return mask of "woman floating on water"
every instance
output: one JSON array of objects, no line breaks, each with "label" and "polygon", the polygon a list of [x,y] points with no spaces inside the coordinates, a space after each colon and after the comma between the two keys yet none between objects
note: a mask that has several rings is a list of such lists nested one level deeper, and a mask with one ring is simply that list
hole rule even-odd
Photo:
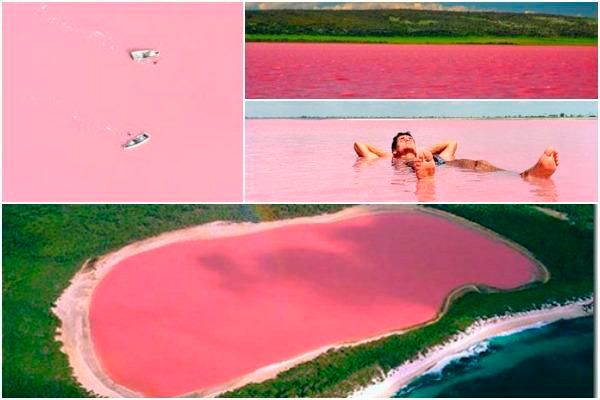
[{"label": "woman floating on water", "polygon": [[[435,174],[436,166],[449,165],[481,172],[494,172],[503,170],[484,160],[456,159],[455,155],[458,144],[454,139],[433,145],[425,149],[417,149],[415,141],[410,132],[399,132],[394,136],[391,147],[392,152],[386,152],[370,144],[355,142],[354,149],[360,158],[374,158],[391,157],[395,161],[403,162],[414,170],[418,179],[431,177]],[[552,176],[559,164],[558,152],[551,147],[548,147],[534,166],[520,173],[522,178],[539,178],[546,179]]]}]

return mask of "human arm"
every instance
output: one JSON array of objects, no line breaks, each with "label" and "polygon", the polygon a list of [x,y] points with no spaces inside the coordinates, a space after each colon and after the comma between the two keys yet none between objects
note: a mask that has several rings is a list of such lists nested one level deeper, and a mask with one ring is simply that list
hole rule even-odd
[{"label": "human arm", "polygon": [[355,142],[354,145],[354,149],[356,153],[359,157],[368,157],[372,158],[381,157],[390,157],[391,153],[386,152],[374,146],[367,143]]},{"label": "human arm", "polygon": [[438,155],[446,161],[451,161],[455,159],[455,154],[457,150],[458,145],[456,140],[447,140],[442,142],[435,144],[429,147],[429,151],[433,154]]}]

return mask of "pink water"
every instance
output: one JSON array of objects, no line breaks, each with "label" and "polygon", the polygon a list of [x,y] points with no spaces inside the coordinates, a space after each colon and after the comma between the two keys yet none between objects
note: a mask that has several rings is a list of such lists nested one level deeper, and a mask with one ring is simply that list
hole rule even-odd
[{"label": "pink water", "polygon": [[276,43],[246,43],[246,98],[597,98],[597,46],[523,46],[501,45],[410,45],[354,44]]},{"label": "pink water", "polygon": [[[241,201],[242,192],[242,23],[242,4],[238,3],[95,3],[3,4],[3,194],[4,201]],[[162,54],[157,64],[132,62],[128,51],[137,48],[157,48]],[[132,150],[124,151],[120,146],[129,139],[127,132],[137,133],[144,130],[151,134],[150,142]]]},{"label": "pink water", "polygon": [[90,327],[96,353],[105,372],[118,383],[152,397],[174,396],[219,385],[268,365],[286,360],[326,345],[362,339],[424,322],[434,318],[452,289],[468,284],[481,284],[507,289],[525,284],[537,274],[536,267],[530,259],[504,244],[444,219],[421,213],[408,212],[360,216],[335,223],[294,225],[236,237],[179,242],[132,256],[117,264],[94,291],[90,308]]},{"label": "pink water", "polygon": [[[248,201],[266,201],[291,202],[296,201],[335,202],[387,201],[534,202],[570,201],[577,202],[595,202],[597,197],[597,120],[569,119],[542,120],[425,120],[246,120],[246,197]],[[389,159],[361,162],[353,150],[354,141],[371,143],[387,151],[396,131],[412,131],[418,147],[427,146],[448,139],[458,139],[457,158],[480,159],[486,160],[503,169],[520,172],[532,166],[548,145],[554,146],[560,153],[560,166],[551,179],[528,182],[513,172],[480,173],[449,166],[438,167],[434,181],[418,184],[414,173],[407,167],[394,168]]]}]

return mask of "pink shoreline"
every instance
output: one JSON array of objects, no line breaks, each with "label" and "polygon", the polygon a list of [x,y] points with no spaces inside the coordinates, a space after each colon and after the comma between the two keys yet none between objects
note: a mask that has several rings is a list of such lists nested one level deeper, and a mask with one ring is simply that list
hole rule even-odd
[{"label": "pink shoreline", "polygon": [[[118,264],[122,260],[126,261],[149,254],[157,249],[158,252],[165,247],[158,248],[159,246],[163,246],[168,243],[180,242],[181,240],[185,240],[184,237],[192,238],[201,239],[201,238],[218,237],[224,234],[228,236],[232,234],[244,234],[241,232],[259,232],[252,235],[259,236],[263,235],[273,228],[278,226],[282,226],[278,230],[278,234],[281,234],[283,229],[289,230],[295,228],[293,227],[299,228],[298,224],[304,223],[304,221],[313,223],[314,222],[322,222],[345,221],[350,221],[353,223],[360,223],[361,218],[356,217],[361,215],[372,216],[385,211],[389,213],[392,209],[399,210],[398,208],[387,208],[377,207],[366,208],[362,207],[355,207],[341,213],[335,214],[331,216],[327,216],[307,218],[301,218],[297,220],[285,221],[279,221],[275,223],[263,224],[229,224],[225,225],[215,224],[211,224],[202,226],[189,230],[184,234],[178,232],[162,235],[155,240],[141,242],[138,244],[130,246],[131,250],[123,249],[123,250],[103,258],[96,263],[94,273],[95,277],[91,287],[95,288],[98,283],[106,277],[111,278],[108,274],[107,266],[111,269]],[[227,390],[249,382],[250,381],[260,381],[261,376],[264,379],[272,376],[281,370],[286,369],[297,363],[314,357],[320,353],[320,348],[324,346],[313,345],[312,349],[318,349],[309,352],[301,351],[296,352],[296,354],[303,354],[294,360],[289,361],[285,363],[276,363],[275,366],[260,368],[249,376],[248,373],[258,368],[252,368],[246,373],[241,375],[246,375],[246,378],[236,379],[230,379],[228,383],[222,382],[222,384],[216,385],[212,385],[214,390],[208,389],[198,393],[205,395],[214,394],[222,390]],[[434,318],[441,304],[440,304],[432,309],[433,312],[427,317],[423,317],[420,321],[416,321],[409,325],[413,325],[425,322],[430,319]],[[347,338],[349,341],[354,342],[360,337],[370,337],[377,336],[377,329],[370,334],[363,333],[354,338]],[[272,335],[275,330],[276,326],[270,326],[264,331],[259,333],[267,336]],[[379,332],[386,331],[396,331],[397,333],[399,326],[396,318],[395,324],[391,325],[391,329],[380,329]],[[331,339],[325,343],[338,343],[348,341],[338,337],[339,340]],[[216,240],[204,241],[203,246],[209,246],[211,242],[218,242],[222,239],[214,239]],[[189,391],[184,391],[169,393],[162,393],[162,395],[171,395],[178,394],[180,395]],[[274,345],[268,347],[272,350],[277,349],[276,342],[270,339],[269,343]],[[240,363],[240,355],[239,351],[243,351],[245,349],[238,349],[236,356],[236,363]],[[192,391],[197,393],[196,389],[203,386],[200,384],[196,384]],[[293,358],[293,354],[292,357],[286,356],[277,358],[274,358],[279,360]],[[514,287],[524,283],[522,280],[520,283],[512,283],[510,287]],[[127,289],[139,294],[139,291],[135,291],[135,287],[131,287]],[[242,328],[236,328],[232,326],[234,337],[237,330]],[[171,237],[166,241],[159,239],[162,237],[167,237],[167,236]],[[531,276],[520,278],[527,282]],[[406,217],[413,215],[413,213],[404,214],[400,213]],[[104,375],[103,369],[102,367],[97,371]],[[104,378],[113,383],[111,378],[104,376]],[[221,349],[220,357],[223,357],[224,349]],[[274,362],[266,362],[262,365],[270,365]],[[92,328],[94,323],[93,312],[92,310]],[[140,255],[138,256],[133,256],[132,251]],[[173,377],[170,378],[168,384],[171,384]],[[88,304],[90,304],[91,298],[87,298]],[[251,331],[247,331],[248,327],[245,327],[246,331],[251,335]],[[91,350],[97,356],[99,352]],[[224,309],[224,305],[220,303],[220,307]],[[115,274],[119,272],[119,270],[114,270]],[[158,342],[154,341],[154,346],[156,346]],[[119,334],[127,335],[122,331]],[[206,286],[204,290],[210,290]],[[127,350],[131,354],[131,348]],[[118,389],[118,385],[117,384],[117,392],[121,392]],[[322,227],[327,225],[318,224]],[[95,291],[96,295],[101,292]],[[183,243],[194,243],[189,241]],[[360,229],[365,229],[363,225]],[[144,242],[149,244],[144,246]],[[140,297],[139,296],[132,296],[135,298]],[[263,319],[267,325],[267,320]],[[355,217],[357,218],[348,219],[351,217]],[[130,301],[127,297],[126,302]],[[151,280],[151,277],[145,276]],[[465,285],[456,285],[460,287]],[[249,301],[247,298],[243,301]],[[72,349],[73,351],[77,351],[77,349]],[[151,395],[155,395],[155,393],[150,393]],[[121,394],[124,395],[132,395],[130,394]],[[491,282],[483,282],[487,284]],[[321,297],[319,301],[323,301]],[[324,308],[328,308],[326,304]],[[290,324],[289,320],[286,324]],[[93,327],[92,329],[92,337],[93,335]],[[146,329],[146,333],[150,334]],[[103,359],[101,355],[99,359]],[[131,284],[129,279],[128,284]],[[73,346],[78,348],[78,345]],[[385,218],[392,218],[390,216]],[[173,235],[177,233],[176,237]],[[102,286],[98,286],[99,289]],[[88,343],[89,346],[92,343]],[[407,327],[406,323],[404,326]],[[154,293],[156,295],[160,295],[155,293]]]}]

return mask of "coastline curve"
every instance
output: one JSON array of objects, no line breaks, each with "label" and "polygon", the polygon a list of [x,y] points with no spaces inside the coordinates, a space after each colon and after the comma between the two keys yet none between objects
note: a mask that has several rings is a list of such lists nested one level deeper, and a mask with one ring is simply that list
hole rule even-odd
[{"label": "coastline curve", "polygon": [[[133,255],[184,240],[211,239],[242,235],[294,224],[311,223],[329,223],[365,215],[395,212],[422,212],[452,221],[511,247],[531,259],[537,267],[537,274],[526,284],[510,290],[522,290],[533,284],[546,282],[551,278],[547,268],[526,249],[494,232],[475,223],[450,213],[418,206],[353,206],[336,213],[257,223],[246,222],[238,223],[219,221],[165,233],[136,242],[100,257],[87,259],[68,285],[52,309],[62,323],[55,338],[63,344],[61,350],[66,354],[76,380],[87,390],[101,396],[116,397],[143,397],[142,393],[136,392],[116,383],[103,371],[95,354],[90,332],[89,311],[93,292],[100,281],[121,261]],[[399,335],[426,325],[432,324],[442,318],[452,303],[463,294],[473,291],[495,291],[500,289],[470,284],[455,288],[446,297],[442,305],[434,318],[424,323],[392,331],[357,341],[339,343],[325,346],[284,361],[266,366],[244,376],[237,378],[218,386],[183,394],[180,396],[193,396],[212,397],[243,386],[249,383],[258,383],[274,377],[278,374],[297,365],[315,358],[327,351],[343,347],[359,345],[394,335]]]}]

